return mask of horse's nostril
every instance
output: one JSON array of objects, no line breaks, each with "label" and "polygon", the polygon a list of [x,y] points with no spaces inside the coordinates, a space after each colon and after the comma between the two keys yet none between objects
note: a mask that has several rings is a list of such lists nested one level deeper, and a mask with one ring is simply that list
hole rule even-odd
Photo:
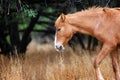
[{"label": "horse's nostril", "polygon": [[61,45],[56,45],[56,49],[61,50],[63,49],[63,46]]},{"label": "horse's nostril", "polygon": [[62,50],[62,46],[60,46],[59,49]]}]

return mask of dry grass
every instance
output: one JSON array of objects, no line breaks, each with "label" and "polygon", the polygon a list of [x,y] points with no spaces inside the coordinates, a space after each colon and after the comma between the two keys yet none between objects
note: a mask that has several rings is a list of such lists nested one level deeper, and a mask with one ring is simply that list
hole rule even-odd
[{"label": "dry grass", "polygon": [[[61,53],[56,52],[53,47],[52,44],[49,44],[39,45],[33,42],[29,45],[28,50],[26,53],[25,59],[24,60],[16,58],[15,59],[13,58],[9,59],[1,55],[0,58],[0,80],[95,80],[95,72],[92,64],[94,59],[96,56],[99,50],[98,48],[95,52],[93,52],[85,51],[79,48],[81,47],[77,46],[76,47],[75,53],[70,47],[67,47],[65,51]],[[102,62],[102,63],[100,66],[105,80],[115,80],[114,77],[113,68],[112,70],[111,60],[108,55]]]}]

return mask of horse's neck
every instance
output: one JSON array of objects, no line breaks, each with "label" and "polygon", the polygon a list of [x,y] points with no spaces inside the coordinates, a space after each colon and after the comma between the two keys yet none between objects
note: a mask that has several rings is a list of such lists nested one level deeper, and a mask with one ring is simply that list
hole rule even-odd
[{"label": "horse's neck", "polygon": [[70,23],[76,27],[76,31],[81,33],[91,35],[91,37],[94,33],[94,28],[97,24],[95,23],[97,23],[96,19],[98,19],[94,16],[76,16],[74,17],[74,16],[69,19]]}]

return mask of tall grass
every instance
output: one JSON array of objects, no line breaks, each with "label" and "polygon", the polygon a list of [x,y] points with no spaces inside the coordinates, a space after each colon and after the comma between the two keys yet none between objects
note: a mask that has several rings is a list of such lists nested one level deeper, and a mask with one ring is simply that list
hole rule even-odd
[{"label": "tall grass", "polygon": [[[84,50],[81,49],[80,46],[76,46],[75,51],[74,51],[69,47],[67,46],[66,50],[60,53],[55,51],[52,45],[53,44],[43,44],[39,45],[33,42],[29,45],[24,59],[20,58],[12,58],[12,56],[9,60],[7,57],[1,55],[0,58],[0,80],[96,80],[95,75],[95,71],[93,65],[93,61],[98,53],[99,52],[99,48],[95,51],[91,52]],[[115,80],[114,77],[113,69],[112,68],[110,56],[108,55],[102,62],[100,66],[103,75],[105,79],[106,80]]]}]

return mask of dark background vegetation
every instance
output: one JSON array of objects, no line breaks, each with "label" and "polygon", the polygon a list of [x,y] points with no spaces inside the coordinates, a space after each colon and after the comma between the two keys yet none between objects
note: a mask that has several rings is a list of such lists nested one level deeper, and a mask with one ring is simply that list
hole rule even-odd
[{"label": "dark background vegetation", "polygon": [[[1,48],[0,52],[4,54],[8,54],[10,53],[14,54],[16,52],[20,54],[23,53],[25,53],[27,45],[28,45],[31,40],[31,35],[33,34],[40,33],[38,34],[44,37],[45,36],[49,36],[53,41],[54,39],[54,37],[50,35],[54,35],[55,34],[55,30],[54,23],[56,19],[61,13],[66,13],[64,14],[71,13],[82,10],[82,9],[86,9],[89,7],[95,6],[100,7],[119,7],[120,5],[120,0],[0,0],[0,50]],[[96,39],[86,35],[80,34],[75,34],[75,35],[71,41],[70,41],[69,45],[75,47],[73,46],[77,43],[79,43],[83,49],[94,49],[95,45],[99,44],[98,43],[98,41]],[[82,41],[86,40],[87,42],[87,47],[85,47],[85,43]]]}]

